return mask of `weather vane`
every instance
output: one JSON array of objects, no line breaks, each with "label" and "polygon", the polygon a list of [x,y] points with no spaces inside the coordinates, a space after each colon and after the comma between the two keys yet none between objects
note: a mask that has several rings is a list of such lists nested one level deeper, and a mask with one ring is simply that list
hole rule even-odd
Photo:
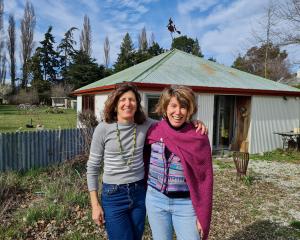
[{"label": "weather vane", "polygon": [[178,30],[177,30],[175,25],[171,17],[169,18],[169,22],[167,26],[167,27],[171,35],[171,36],[173,40],[173,36],[172,34],[176,32],[177,34],[181,34],[182,33]]}]

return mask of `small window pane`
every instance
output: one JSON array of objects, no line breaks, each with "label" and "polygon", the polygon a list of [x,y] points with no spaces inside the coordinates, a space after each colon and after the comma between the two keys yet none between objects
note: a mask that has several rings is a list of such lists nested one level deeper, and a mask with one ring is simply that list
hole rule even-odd
[{"label": "small window pane", "polygon": [[155,113],[154,113],[156,105],[157,104],[159,100],[159,96],[150,96],[152,97],[148,97],[148,115],[150,118],[160,120],[161,118],[162,117]]}]

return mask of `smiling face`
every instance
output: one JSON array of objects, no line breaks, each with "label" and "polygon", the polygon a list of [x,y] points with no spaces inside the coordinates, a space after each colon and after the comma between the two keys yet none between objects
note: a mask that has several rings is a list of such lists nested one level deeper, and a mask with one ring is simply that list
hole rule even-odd
[{"label": "smiling face", "polygon": [[135,95],[133,91],[130,91],[126,92],[120,96],[117,106],[117,121],[121,123],[129,123],[134,122],[134,116],[136,112],[137,108],[137,103]]},{"label": "smiling face", "polygon": [[188,115],[188,111],[186,107],[181,106],[179,102],[176,97],[171,97],[170,101],[167,107],[166,114],[170,124],[174,127],[176,128],[182,126],[187,120]]}]

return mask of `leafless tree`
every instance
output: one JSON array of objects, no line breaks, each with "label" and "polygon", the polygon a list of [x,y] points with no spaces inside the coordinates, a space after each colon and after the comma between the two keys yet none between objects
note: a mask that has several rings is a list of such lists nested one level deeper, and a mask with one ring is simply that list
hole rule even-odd
[{"label": "leafless tree", "polygon": [[283,20],[284,24],[284,28],[282,28],[282,31],[280,37],[281,41],[281,45],[286,45],[299,44],[300,42],[300,0],[287,0],[278,7],[277,14],[280,19]]},{"label": "leafless tree", "polygon": [[16,42],[15,23],[14,17],[11,13],[9,16],[9,25],[7,30],[8,32],[8,37],[7,46],[9,54],[10,62],[10,70],[11,80],[12,92],[15,92],[16,84],[15,85],[16,75],[16,68],[15,49]]},{"label": "leafless tree", "polygon": [[4,11],[4,5],[3,0],[0,0],[0,84],[5,84],[6,72],[6,60],[5,45],[5,41],[3,21]]},{"label": "leafless tree", "polygon": [[81,32],[80,41],[80,49],[84,51],[84,52],[90,56],[91,56],[91,44],[92,38],[91,33],[91,29],[89,17],[86,15],[85,14],[84,19],[83,28]]},{"label": "leafless tree", "polygon": [[34,36],[34,30],[36,23],[36,19],[34,9],[32,4],[28,1],[27,0],[24,10],[24,15],[22,20],[21,21],[21,56],[22,72],[22,76],[21,87],[24,88],[27,86],[28,82],[28,73],[29,71],[28,66],[28,62],[32,54],[32,53],[34,46],[33,38]]},{"label": "leafless tree", "polygon": [[104,42],[104,56],[105,66],[107,69],[109,64],[110,58],[110,44],[108,36],[106,36]]},{"label": "leafless tree", "polygon": [[144,51],[146,51],[148,47],[147,36],[146,29],[147,28],[143,27],[140,34],[139,35],[139,40],[138,38],[139,46],[139,50]]},{"label": "leafless tree", "polygon": [[153,44],[155,43],[155,36],[153,32],[152,32],[150,37],[149,42],[150,47],[154,45]]},{"label": "leafless tree", "polygon": [[276,4],[271,0],[268,3],[267,7],[265,9],[265,14],[258,24],[258,28],[254,30],[252,30],[252,33],[254,37],[258,43],[266,46],[265,50],[264,63],[264,78],[268,78],[267,74],[268,72],[268,62],[269,56],[268,58],[270,43],[274,41],[275,37],[279,34],[276,32],[276,28],[278,21],[277,22],[276,11]]}]

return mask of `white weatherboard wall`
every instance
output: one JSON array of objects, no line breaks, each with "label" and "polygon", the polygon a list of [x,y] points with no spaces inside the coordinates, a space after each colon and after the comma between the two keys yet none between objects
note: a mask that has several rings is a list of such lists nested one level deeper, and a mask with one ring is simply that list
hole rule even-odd
[{"label": "white weatherboard wall", "polygon": [[81,127],[80,126],[78,119],[79,113],[82,112],[82,96],[77,96],[77,128]]},{"label": "white weatherboard wall", "polygon": [[82,96],[77,96],[77,116],[82,110]]},{"label": "white weatherboard wall", "polygon": [[98,121],[101,121],[102,119],[103,112],[104,108],[104,104],[107,99],[108,93],[104,93],[106,94],[99,94],[95,95],[95,114],[97,118]]},{"label": "white weatherboard wall", "polygon": [[196,118],[202,121],[208,128],[208,135],[211,147],[212,147],[213,129],[213,124],[214,104],[214,95],[212,94],[200,94],[197,96],[198,108],[197,116]]},{"label": "white weatherboard wall", "polygon": [[251,118],[249,136],[249,153],[257,153],[269,151],[282,147],[282,141],[279,135],[274,134],[274,132],[287,132],[292,130],[296,127],[299,127],[300,109],[300,102],[299,98],[293,97],[287,97],[286,100],[282,97],[269,96],[253,96],[251,104]]}]

